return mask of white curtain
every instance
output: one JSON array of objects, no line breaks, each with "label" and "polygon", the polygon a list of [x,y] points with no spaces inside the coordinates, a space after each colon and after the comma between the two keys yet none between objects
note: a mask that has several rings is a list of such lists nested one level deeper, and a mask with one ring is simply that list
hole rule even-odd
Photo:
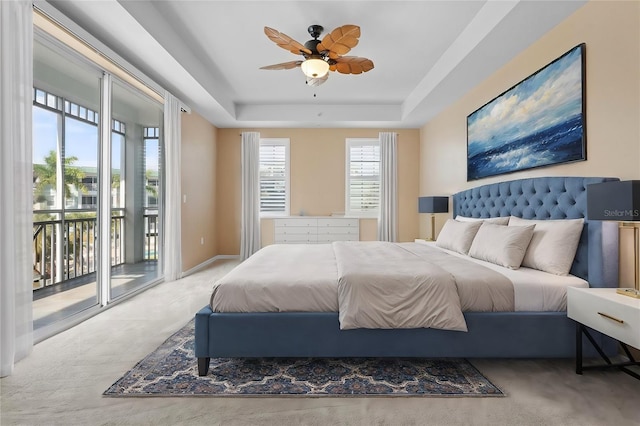
[{"label": "white curtain", "polygon": [[388,241],[392,242],[397,241],[397,136],[395,132],[379,132],[380,150],[380,212],[378,220],[378,239],[381,241]]},{"label": "white curtain", "polygon": [[0,1],[0,63],[2,67],[0,78],[0,194],[2,201],[0,210],[0,377],[12,374],[15,363],[29,354],[33,348],[31,239],[32,229],[32,94],[33,87],[32,58],[33,41],[32,2],[25,0]]},{"label": "white curtain", "polygon": [[165,177],[166,187],[164,205],[164,227],[165,235],[163,247],[164,251],[164,277],[167,282],[181,278],[182,270],[181,247],[181,105],[178,99],[169,93],[165,91],[164,117]]},{"label": "white curtain", "polygon": [[260,192],[259,169],[259,160],[260,132],[242,132],[241,152],[242,172],[242,197],[241,220],[241,238],[240,251],[241,259],[244,260],[248,258],[260,248]]}]

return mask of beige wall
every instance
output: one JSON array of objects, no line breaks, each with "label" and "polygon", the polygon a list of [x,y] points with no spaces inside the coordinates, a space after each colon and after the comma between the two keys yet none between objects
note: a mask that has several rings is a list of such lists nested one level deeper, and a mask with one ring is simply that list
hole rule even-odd
[{"label": "beige wall", "polygon": [[[218,254],[216,223],[217,204],[216,193],[216,159],[217,155],[216,128],[200,116],[194,112],[189,114],[182,113],[182,140],[181,151],[182,183],[181,190],[186,199],[186,203],[182,203],[181,219],[182,235],[182,270],[186,271],[212,258]],[[203,237],[205,244],[200,244]]]},{"label": "beige wall", "polygon": [[[290,215],[298,215],[302,211],[307,215],[328,215],[334,212],[343,212],[345,208],[345,138],[377,138],[381,129],[254,129],[260,132],[262,138],[290,138],[290,166],[291,182]],[[238,254],[240,237],[240,133],[240,129],[218,129],[217,184],[218,216],[217,227],[220,254]],[[411,241],[418,236],[418,217],[417,212],[419,152],[419,131],[415,129],[398,129],[398,180],[399,240]],[[361,240],[376,240],[376,220],[362,218],[360,225]],[[262,219],[262,245],[273,243],[273,220]]]},{"label": "beige wall", "polygon": [[241,161],[240,138],[238,129],[218,129],[216,168],[218,177],[216,185],[217,208],[216,221],[216,226],[218,238],[218,249],[220,254],[235,255],[240,254],[240,235],[241,217],[240,213],[241,199]]},{"label": "beige wall", "polygon": [[[466,188],[498,181],[538,176],[614,176],[623,179],[640,179],[640,2],[591,1],[581,8],[490,77],[421,128],[420,193],[424,195],[452,194]],[[587,161],[542,168],[470,182],[466,182],[466,117],[496,96],[582,42],[586,43],[586,97]],[[425,234],[430,230],[427,221],[421,220],[420,233]],[[440,229],[448,215],[439,215],[436,228]]]}]

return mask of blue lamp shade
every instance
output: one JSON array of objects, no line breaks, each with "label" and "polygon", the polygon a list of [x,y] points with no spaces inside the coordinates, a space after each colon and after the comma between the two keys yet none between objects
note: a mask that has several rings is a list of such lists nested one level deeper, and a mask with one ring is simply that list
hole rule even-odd
[{"label": "blue lamp shade", "polygon": [[613,181],[596,184],[587,185],[587,219],[591,220],[612,221],[626,222],[631,221],[640,221],[640,180],[632,180],[628,181]]},{"label": "blue lamp shade", "polygon": [[418,202],[418,213],[448,213],[448,204],[449,204],[447,196],[427,196],[425,197],[419,197]]}]

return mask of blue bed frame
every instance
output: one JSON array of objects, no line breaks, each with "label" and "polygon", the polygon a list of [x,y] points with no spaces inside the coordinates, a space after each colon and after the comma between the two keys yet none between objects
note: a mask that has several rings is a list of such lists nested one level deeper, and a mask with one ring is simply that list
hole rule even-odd
[{"label": "blue bed frame", "polygon": [[[200,375],[207,375],[210,358],[221,357],[427,357],[506,358],[572,358],[575,354],[575,324],[562,312],[522,312],[464,313],[469,332],[463,332],[434,329],[367,329],[339,330],[338,313],[314,313],[294,312],[272,313],[216,313],[206,306],[195,315],[195,350]],[[453,215],[477,217],[517,216],[528,219],[564,219],[586,217],[586,185],[619,179],[592,177],[545,177],[517,180],[485,185],[453,194]],[[618,232],[617,223],[586,221],[571,273],[587,280],[592,287],[618,287]],[[599,334],[596,339],[608,354],[615,353],[615,342]],[[585,355],[596,356],[591,346],[584,346]]]}]

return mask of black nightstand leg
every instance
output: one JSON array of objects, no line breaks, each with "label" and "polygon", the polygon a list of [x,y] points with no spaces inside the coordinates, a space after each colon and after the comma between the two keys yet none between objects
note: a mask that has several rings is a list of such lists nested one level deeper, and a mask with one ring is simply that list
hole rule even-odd
[{"label": "black nightstand leg", "polygon": [[582,327],[583,331],[586,336],[593,346],[604,360],[607,364],[611,365],[612,363],[611,361],[604,352],[601,348],[599,344],[596,342],[588,331],[583,325]]},{"label": "black nightstand leg", "polygon": [[638,363],[637,362],[628,348],[627,345],[621,342],[620,344],[629,360],[634,363]]},{"label": "black nightstand leg", "polygon": [[576,321],[576,374],[582,375],[582,324]]},{"label": "black nightstand leg", "polygon": [[[576,374],[582,375],[583,370],[588,370],[608,368],[617,368],[627,374],[637,379],[640,379],[640,375],[626,367],[632,366],[640,366],[640,362],[635,360],[633,356],[625,343],[621,342],[618,342],[623,349],[629,359],[629,362],[613,363],[590,334],[588,330],[583,324],[576,322]],[[583,334],[585,335],[606,363],[607,364],[583,366],[583,361],[582,338]]]}]

